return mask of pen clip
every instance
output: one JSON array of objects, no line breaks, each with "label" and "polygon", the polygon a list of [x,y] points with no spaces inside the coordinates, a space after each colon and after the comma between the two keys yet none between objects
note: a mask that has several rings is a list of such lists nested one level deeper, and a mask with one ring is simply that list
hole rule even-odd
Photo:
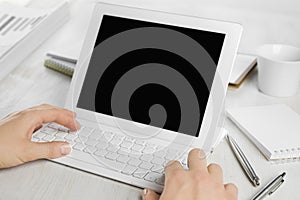
[{"label": "pen clip", "polygon": [[269,195],[273,194],[282,184],[284,182],[283,178],[281,181],[272,188],[268,194]]}]

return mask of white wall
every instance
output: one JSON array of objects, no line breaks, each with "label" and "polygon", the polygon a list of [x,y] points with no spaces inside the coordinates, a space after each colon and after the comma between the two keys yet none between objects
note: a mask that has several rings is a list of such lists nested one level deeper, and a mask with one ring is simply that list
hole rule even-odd
[{"label": "white wall", "polygon": [[247,0],[249,1],[241,0],[172,0],[102,0],[102,2],[113,3],[141,7],[151,9],[160,10],[185,14],[208,18],[237,22],[243,25],[244,31],[239,51],[246,53],[253,53],[257,45],[264,43],[284,43],[300,47],[300,0]]}]

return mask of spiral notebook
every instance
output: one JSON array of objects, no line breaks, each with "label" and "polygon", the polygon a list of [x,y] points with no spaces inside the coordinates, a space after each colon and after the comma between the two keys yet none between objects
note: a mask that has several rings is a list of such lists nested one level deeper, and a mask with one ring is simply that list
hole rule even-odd
[{"label": "spiral notebook", "polygon": [[48,53],[44,62],[44,66],[48,68],[52,69],[69,76],[72,77],[72,76],[74,72],[77,61],[75,58],[68,57],[59,55],[58,54]]},{"label": "spiral notebook", "polygon": [[244,133],[257,147],[263,154],[268,160],[287,159],[294,159],[300,157],[300,115],[287,106],[282,104],[275,104],[277,105],[256,106],[227,109],[228,116]]}]

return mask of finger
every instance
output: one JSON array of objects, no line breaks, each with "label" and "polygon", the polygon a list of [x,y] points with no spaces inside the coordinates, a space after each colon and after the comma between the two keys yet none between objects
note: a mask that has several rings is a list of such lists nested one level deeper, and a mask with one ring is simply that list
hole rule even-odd
[{"label": "finger", "polygon": [[149,189],[144,189],[143,192],[142,199],[145,200],[159,200],[159,195],[157,194],[153,191]]},{"label": "finger", "polygon": [[223,183],[223,174],[222,170],[220,166],[216,164],[210,164],[207,168],[209,173],[214,181],[216,182],[220,182]]},{"label": "finger", "polygon": [[190,170],[194,171],[198,171],[207,172],[207,166],[205,153],[202,150],[198,149],[194,149],[190,151],[188,157],[188,166]]},{"label": "finger", "polygon": [[238,195],[238,189],[234,184],[230,183],[229,184],[225,184],[224,187],[226,191],[232,198],[233,199],[237,199]]},{"label": "finger", "polygon": [[173,161],[175,160],[168,162],[166,166],[165,167],[165,178],[168,179],[168,177],[171,177],[173,173],[177,170],[181,170],[184,171],[184,170],[181,164],[177,161]]},{"label": "finger", "polygon": [[51,142],[39,143],[31,142],[27,149],[25,153],[25,160],[26,162],[35,160],[40,159],[46,158],[51,159],[58,158],[66,155],[70,153],[71,152],[71,148],[69,144],[65,142]]},{"label": "finger", "polygon": [[55,122],[56,122],[69,128],[72,130],[77,130],[80,128],[80,124],[75,120],[75,116],[73,112],[66,110],[61,109],[57,109],[51,108],[53,109],[44,109],[28,111],[26,114],[27,115],[29,120],[30,120],[30,124],[34,126],[34,129],[44,123]]}]

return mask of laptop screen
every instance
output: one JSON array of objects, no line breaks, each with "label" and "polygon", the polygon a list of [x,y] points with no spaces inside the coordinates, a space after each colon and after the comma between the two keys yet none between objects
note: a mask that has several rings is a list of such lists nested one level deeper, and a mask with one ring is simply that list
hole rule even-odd
[{"label": "laptop screen", "polygon": [[99,30],[94,48],[84,81],[77,104],[79,108],[157,127],[193,136],[198,136],[212,85],[225,38],[225,34],[170,25],[108,15],[104,15]]}]

